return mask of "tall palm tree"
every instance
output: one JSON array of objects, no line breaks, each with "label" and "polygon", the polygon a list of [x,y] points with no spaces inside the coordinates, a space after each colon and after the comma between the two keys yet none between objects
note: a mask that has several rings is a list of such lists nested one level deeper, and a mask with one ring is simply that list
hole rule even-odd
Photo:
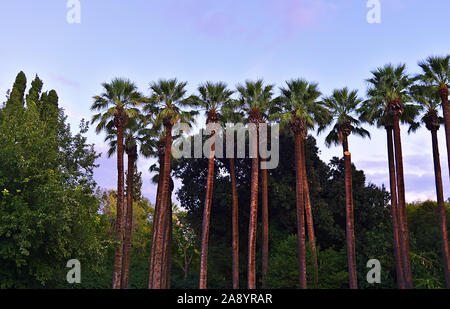
[{"label": "tall palm tree", "polygon": [[[237,183],[235,161],[236,152],[233,148],[233,155],[229,159],[229,168],[232,192],[232,283],[233,289],[239,289],[239,217],[238,198]],[[236,111],[236,100],[231,100],[224,104],[222,108],[221,122],[223,129],[223,135],[227,137],[226,128],[227,123],[235,124],[243,122],[244,115]],[[235,137],[233,132],[233,146]]]},{"label": "tall palm tree", "polygon": [[139,112],[136,106],[143,101],[143,96],[138,91],[136,85],[127,79],[115,78],[109,83],[102,83],[104,90],[100,95],[94,96],[94,102],[90,109],[99,112],[92,117],[92,123],[98,122],[96,129],[97,133],[106,129],[108,124],[116,126],[117,132],[117,148],[117,168],[118,172],[117,187],[117,213],[116,236],[119,246],[115,249],[114,260],[113,280],[112,287],[119,290],[121,283],[122,262],[123,252],[123,223],[124,185],[124,176],[123,155],[124,151],[123,138],[123,133],[127,123],[128,118],[134,118]]},{"label": "tall palm tree", "polygon": [[164,254],[165,248],[168,244],[164,242],[164,228],[166,220],[169,215],[170,172],[172,139],[173,141],[172,130],[173,126],[178,122],[188,122],[192,121],[193,112],[188,112],[181,110],[180,106],[187,105],[183,101],[186,91],[185,89],[187,82],[180,82],[176,79],[162,80],[151,83],[150,87],[152,94],[148,104],[143,108],[147,112],[154,112],[155,107],[157,107],[156,121],[163,124],[165,133],[164,142],[164,157],[162,169],[162,175],[160,208],[158,216],[154,221],[155,227],[155,240],[152,245],[152,250],[154,250],[154,258],[153,263],[150,267],[151,278],[149,278],[149,288],[159,289],[162,288],[163,280]]},{"label": "tall palm tree", "polygon": [[[438,215],[440,224],[441,244],[442,252],[443,256],[446,287],[450,289],[450,261],[449,242],[447,230],[446,213],[445,209],[443,187],[439,154],[439,148],[437,132],[444,119],[438,116],[438,111],[441,99],[436,89],[437,88],[430,85],[423,84],[412,87],[412,94],[414,101],[420,104],[423,110],[421,121],[431,133],[432,141],[433,157],[435,173],[435,182],[437,198]],[[409,129],[415,131],[420,125],[419,121]]]},{"label": "tall palm tree", "polygon": [[431,82],[438,86],[438,92],[441,99],[443,112],[444,116],[444,120],[446,137],[447,154],[449,173],[450,171],[450,109],[448,100],[449,92],[448,88],[450,83],[450,55],[443,57],[430,56],[424,61],[418,62],[424,73],[420,76],[422,80],[426,81]]},{"label": "tall palm tree", "polygon": [[[158,158],[158,163],[150,166],[149,170],[151,173],[156,172],[156,174],[151,181],[157,184],[157,192],[155,205],[154,220],[152,230],[152,245],[156,242],[157,218],[159,218],[161,205],[162,177],[164,166],[165,138],[165,133],[164,129],[161,129],[161,124],[153,122],[151,137],[148,142],[151,146],[150,155]],[[170,239],[172,230],[171,226],[172,222],[171,208],[169,206],[169,214],[164,224],[163,249],[164,247],[163,257],[169,257],[171,246],[165,246],[166,243],[171,243]],[[167,258],[164,262],[161,283],[161,288],[169,288],[170,284],[170,264]],[[149,286],[151,285],[151,281],[153,276],[155,252],[152,247],[150,258]],[[169,179],[169,205],[171,205],[171,197],[174,186],[172,178]]]},{"label": "tall palm tree", "polygon": [[[397,277],[398,284],[400,288],[413,288],[411,265],[409,247],[409,241],[406,211],[405,192],[402,151],[400,129],[400,121],[410,123],[414,118],[417,111],[415,107],[410,104],[406,104],[410,99],[408,94],[409,88],[414,81],[407,75],[405,65],[399,65],[394,67],[391,63],[384,66],[372,71],[372,77],[368,80],[370,87],[368,91],[369,99],[360,110],[362,112],[361,119],[367,120],[372,123],[376,122],[380,126],[384,126],[387,133],[391,191],[392,216],[394,233],[394,249],[399,243],[400,251],[397,247],[394,251],[396,256],[401,256],[396,261]],[[398,227],[395,221],[398,220]]]},{"label": "tall palm tree", "polygon": [[355,245],[353,205],[352,186],[352,170],[351,155],[348,144],[348,136],[353,133],[362,137],[370,137],[370,133],[360,126],[360,120],[355,117],[357,111],[362,100],[358,97],[357,90],[349,91],[347,87],[339,90],[334,90],[332,95],[323,99],[323,104],[328,110],[333,121],[327,124],[322,125],[319,129],[320,132],[327,126],[334,123],[334,126],[326,138],[326,143],[329,147],[332,143],[337,144],[341,144],[343,148],[344,162],[346,202],[346,229],[347,249],[350,289],[357,289]]},{"label": "tall palm tree", "polygon": [[[304,141],[307,134],[308,128],[312,128],[325,117],[326,111],[316,102],[321,94],[316,83],[311,83],[303,79],[294,79],[286,82],[286,88],[280,88],[281,94],[277,100],[282,107],[282,113],[274,116],[280,118],[283,123],[288,123],[294,135],[295,142],[296,174],[296,187],[298,244],[299,272],[300,288],[307,288],[306,269],[306,255],[304,215],[306,209],[306,218],[309,242],[313,253],[314,275],[315,281],[317,280],[318,272],[317,254],[311,206],[309,199],[309,191],[307,185],[307,180],[304,149]],[[308,196],[308,201],[304,198]]]},{"label": "tall palm tree", "polygon": [[[263,80],[258,80],[256,81],[246,81],[244,85],[238,85],[237,89],[240,95],[239,103],[240,105],[240,109],[247,114],[249,123],[254,124],[254,128],[257,132],[253,132],[253,137],[258,136],[259,124],[263,122],[263,117],[261,113],[268,110],[271,103],[273,85],[264,85]],[[255,261],[256,255],[256,239],[257,221],[258,193],[259,161],[258,157],[259,153],[258,146],[258,138],[251,138],[250,141],[251,149],[255,150],[256,156],[252,158],[251,194],[250,205],[249,235],[248,246],[249,250],[248,259],[248,289],[256,289],[256,265]]]},{"label": "tall palm tree", "polygon": [[155,253],[154,246],[156,242],[156,238],[157,218],[159,218],[160,204],[161,204],[162,178],[163,180],[162,174],[164,162],[165,140],[165,135],[164,130],[159,130],[162,124],[158,124],[153,121],[152,126],[152,134],[153,138],[149,138],[148,141],[150,153],[149,154],[150,156],[157,157],[158,163],[159,168],[154,165],[150,166],[149,171],[152,172],[157,172],[158,178],[153,180],[157,181],[157,190],[154,213],[153,217],[152,234],[152,247],[150,255],[149,274],[149,282],[148,284],[149,288],[152,287],[152,283],[154,266],[154,259]]},{"label": "tall palm tree", "polygon": [[[148,145],[147,141],[149,136],[150,130],[145,127],[144,121],[140,114],[133,118],[129,118],[124,131],[124,149],[128,157],[127,165],[126,194],[127,202],[126,211],[124,212],[125,224],[125,239],[123,253],[123,266],[121,282],[121,288],[126,289],[128,286],[129,273],[130,255],[131,244],[133,224],[133,205],[134,177],[136,164],[139,153],[147,157],[149,153]],[[117,146],[117,131],[115,126],[111,122],[107,126],[107,130],[108,134],[105,139],[105,142],[108,142],[109,148],[107,155],[110,157],[116,152]]]},{"label": "tall palm tree", "polygon": [[[199,289],[207,289],[207,269],[208,243],[210,223],[211,208],[213,192],[214,174],[215,139],[215,134],[220,132],[215,132],[215,127],[210,127],[210,146],[207,181],[204,207],[203,212],[200,261],[200,274]],[[188,99],[192,101],[192,104],[200,107],[206,111],[206,126],[212,125],[216,125],[219,123],[220,111],[223,105],[230,102],[233,91],[227,89],[227,85],[221,82],[215,83],[211,82],[207,82],[198,87],[199,96],[192,96]]]}]

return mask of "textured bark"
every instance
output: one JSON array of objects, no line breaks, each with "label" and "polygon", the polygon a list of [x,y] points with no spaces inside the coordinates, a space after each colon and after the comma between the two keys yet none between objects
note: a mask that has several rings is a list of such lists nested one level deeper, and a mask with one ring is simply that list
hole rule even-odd
[{"label": "textured bark", "polygon": [[120,245],[115,249],[114,258],[113,280],[112,287],[114,289],[120,289],[121,283],[122,264],[123,254],[123,224],[124,184],[124,176],[123,155],[124,151],[123,142],[123,131],[126,124],[126,116],[121,108],[118,108],[115,118],[115,122],[117,129],[117,169],[118,173],[117,184],[117,207],[116,238]]},{"label": "textured bark", "polygon": [[439,92],[442,102],[443,112],[445,124],[446,141],[447,151],[448,166],[449,172],[449,176],[450,174],[450,109],[448,99],[449,92],[448,91],[448,85],[444,85],[440,87]]},{"label": "textured bark", "polygon": [[397,182],[398,204],[400,231],[401,252],[402,256],[403,269],[405,280],[405,288],[412,289],[413,287],[409,246],[409,241],[406,210],[404,177],[403,166],[402,151],[400,129],[398,116],[394,114],[394,139],[395,151]]},{"label": "textured bark", "polygon": [[312,211],[310,197],[308,181],[307,178],[306,165],[305,146],[303,138],[301,147],[303,167],[303,184],[305,208],[307,228],[308,234],[308,239],[311,249],[312,253],[313,265],[314,269],[313,270],[314,274],[313,279],[315,285],[319,284],[318,283],[318,269],[317,250],[316,245],[314,228]]},{"label": "textured bark", "polygon": [[202,231],[201,242],[200,265],[200,276],[199,289],[207,289],[207,274],[208,252],[208,244],[209,236],[210,220],[211,208],[213,191],[214,177],[214,170],[215,140],[214,132],[212,132],[211,137],[211,149],[209,157],[207,181],[205,197],[205,202],[203,212]]},{"label": "textured bark", "polygon": [[[171,281],[172,261],[172,246],[173,232],[172,207],[170,207],[170,214],[169,219],[170,217],[169,226],[168,250],[168,254],[166,274],[167,278],[166,279],[166,288],[169,289],[171,288]],[[170,198],[170,205],[172,205],[172,198]],[[173,187],[172,186],[171,195],[172,196]]]},{"label": "textured bark", "polygon": [[450,260],[449,243],[447,229],[446,214],[444,200],[442,179],[440,162],[439,155],[439,150],[437,134],[437,130],[433,129],[431,132],[432,137],[433,157],[435,173],[435,181],[437,197],[437,203],[438,211],[439,223],[441,238],[441,243],[444,265],[445,278],[446,282],[446,287],[450,290]]},{"label": "textured bark", "polygon": [[127,209],[126,213],[125,240],[124,250],[123,265],[122,283],[121,288],[124,289],[128,288],[129,267],[130,263],[130,254],[132,234],[133,218],[133,191],[134,183],[133,185],[134,167],[136,159],[136,152],[134,148],[132,150],[128,155],[127,183]]},{"label": "textured bark", "polygon": [[396,268],[396,272],[397,282],[398,288],[403,289],[405,288],[405,282],[404,278],[402,258],[401,253],[400,235],[399,222],[399,216],[397,204],[397,191],[396,186],[395,163],[394,155],[393,136],[393,131],[392,127],[386,127],[387,138],[388,156],[389,171],[390,181],[391,203],[392,220],[393,230],[393,241],[394,253]]},{"label": "textured bark", "polygon": [[163,254],[164,246],[163,248],[164,234],[164,224],[169,213],[168,206],[169,197],[170,191],[169,187],[170,183],[170,169],[171,155],[172,137],[171,133],[172,127],[170,124],[165,124],[165,129],[166,135],[165,140],[164,163],[162,186],[159,218],[157,218],[158,223],[156,230],[156,238],[154,262],[154,267],[153,274],[152,285],[154,289],[161,289],[163,266]]},{"label": "textured bark", "polygon": [[161,282],[161,289],[170,289],[170,275],[171,247],[172,217],[172,193],[174,188],[172,179],[170,179],[170,188],[168,206],[168,214],[164,225],[163,256],[163,268]]},{"label": "textured bark", "polygon": [[152,237],[152,246],[150,256],[149,277],[148,286],[149,290],[153,288],[153,278],[154,262],[156,243],[156,233],[158,224],[157,224],[159,216],[160,210],[161,201],[162,193],[162,185],[164,165],[164,150],[159,153],[159,165],[160,167],[159,172],[157,192],[155,207],[153,218]]},{"label": "textured bark", "polygon": [[230,171],[232,190],[232,197],[233,201],[232,210],[232,271],[233,289],[239,289],[239,233],[238,210],[238,197],[236,180],[236,176],[235,163],[234,158],[230,158]]},{"label": "textured bark", "polygon": [[346,204],[346,228],[347,250],[348,263],[349,279],[349,285],[350,289],[357,289],[356,261],[355,248],[354,224],[352,188],[352,170],[351,155],[348,148],[348,144],[347,135],[344,134],[343,143],[344,160],[345,180]]},{"label": "textured bark", "polygon": [[301,289],[307,289],[306,264],[305,222],[304,211],[304,193],[303,182],[304,178],[303,176],[302,149],[301,151],[302,143],[302,137],[299,132],[295,132],[295,159],[296,181],[296,209],[297,225],[298,247],[299,271],[299,283]]},{"label": "textured bark", "polygon": [[[269,231],[268,208],[268,176],[267,169],[262,169],[262,288],[266,288],[266,277],[268,269],[268,244]],[[262,161],[266,161],[263,158]]]},{"label": "textured bark", "polygon": [[258,180],[259,174],[258,143],[258,139],[254,138],[251,142],[252,143],[257,155],[256,158],[252,158],[251,190],[250,209],[249,227],[248,246],[249,253],[248,254],[248,289],[256,289],[256,246],[257,224],[258,197]]}]

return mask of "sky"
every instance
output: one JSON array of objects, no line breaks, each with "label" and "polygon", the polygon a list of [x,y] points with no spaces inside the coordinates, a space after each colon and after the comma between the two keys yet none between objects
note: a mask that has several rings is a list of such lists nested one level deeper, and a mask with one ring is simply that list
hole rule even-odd
[{"label": "sky", "polygon": [[[371,71],[388,63],[405,63],[411,74],[420,73],[417,62],[431,55],[445,55],[450,53],[450,42],[448,34],[448,16],[450,0],[380,0],[381,23],[369,23],[366,18],[369,11],[367,0],[135,0],[80,0],[80,23],[69,23],[67,16],[72,10],[66,6],[73,0],[0,0],[0,102],[4,101],[4,93],[11,88],[18,71],[24,71],[29,81],[37,74],[44,82],[44,90],[55,89],[60,97],[60,106],[64,108],[73,129],[76,130],[81,119],[91,119],[92,97],[102,92],[101,83],[109,81],[115,77],[125,77],[133,80],[144,94],[149,94],[149,83],[162,78],[176,78],[188,82],[188,93],[195,93],[198,85],[206,81],[224,81],[232,88],[248,79],[263,78],[266,83],[282,86],[286,80],[300,77],[317,82],[322,93],[327,96],[336,88],[348,87],[359,90],[359,94],[364,98]],[[407,128],[402,127],[406,195],[408,202],[435,198],[434,174],[430,133],[425,128],[412,135],[407,134]],[[368,182],[389,187],[385,131],[370,127],[371,140],[350,136],[349,145],[356,168],[365,170]],[[109,159],[103,155],[97,162],[100,166],[95,172],[95,179],[102,188],[115,189],[117,176],[115,157]],[[148,168],[153,161],[140,159],[138,167],[143,173],[143,192],[153,203],[157,186],[151,183]],[[450,197],[450,187],[443,127],[439,132],[442,174],[446,199]],[[317,136],[321,159],[327,162],[334,156],[342,156],[341,147],[324,147],[324,135]],[[105,154],[104,134],[97,135],[92,127],[88,133],[88,141],[95,144],[96,151]]]}]

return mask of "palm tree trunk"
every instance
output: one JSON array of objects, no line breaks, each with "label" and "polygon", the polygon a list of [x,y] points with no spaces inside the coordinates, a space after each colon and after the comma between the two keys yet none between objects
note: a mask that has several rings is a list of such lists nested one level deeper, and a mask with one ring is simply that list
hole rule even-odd
[{"label": "palm tree trunk", "polygon": [[[250,140],[253,145],[253,149],[256,149],[256,157],[252,159],[251,189],[250,210],[249,226],[248,247],[249,252],[248,255],[248,289],[256,289],[256,246],[257,224],[258,196],[258,186],[259,162],[258,153],[259,155],[258,146],[258,138],[254,138]],[[256,129],[258,133],[258,126],[256,123]]]},{"label": "palm tree trunk", "polygon": [[435,179],[437,198],[438,213],[439,217],[440,229],[442,246],[442,250],[444,265],[445,278],[446,282],[446,287],[450,289],[450,261],[449,242],[447,230],[446,215],[443,193],[443,188],[441,170],[439,155],[439,150],[437,134],[437,130],[435,129],[431,131],[432,139],[433,155],[435,174]]},{"label": "palm tree trunk", "polygon": [[403,269],[405,280],[405,288],[412,289],[413,287],[412,275],[409,246],[409,241],[406,210],[405,193],[404,176],[403,167],[402,150],[400,129],[399,120],[398,116],[394,116],[394,138],[395,152],[397,180],[398,206],[400,229],[400,237]]},{"label": "palm tree trunk", "polygon": [[448,165],[449,171],[449,176],[450,174],[450,111],[448,99],[448,85],[444,85],[440,87],[439,92],[441,97],[443,110],[445,125],[446,140],[447,152]]},{"label": "palm tree trunk", "polygon": [[232,269],[233,289],[239,289],[239,236],[238,213],[238,197],[236,180],[236,176],[235,163],[234,158],[230,158],[230,171],[232,190],[232,197],[233,201],[232,210]]},{"label": "palm tree trunk", "polygon": [[173,190],[173,183],[171,178],[170,181],[170,191],[169,195],[168,214],[164,226],[163,257],[163,268],[161,282],[161,288],[168,289],[170,285],[170,273],[169,275],[170,269],[171,239],[172,217],[172,198],[171,198]]},{"label": "palm tree trunk", "polygon": [[153,276],[152,284],[154,289],[161,289],[163,266],[163,254],[164,246],[163,248],[164,234],[164,223],[169,212],[168,210],[170,175],[171,149],[172,143],[172,137],[171,133],[172,127],[171,125],[165,125],[165,129],[166,135],[165,140],[164,163],[161,197],[160,211],[159,218],[157,218],[156,239]]},{"label": "palm tree trunk", "polygon": [[128,156],[128,160],[127,183],[127,204],[126,219],[125,240],[124,251],[123,266],[122,285],[122,289],[128,288],[129,267],[130,263],[130,254],[132,234],[133,216],[133,179],[134,173],[135,157],[134,153]]},{"label": "palm tree trunk", "polygon": [[303,167],[303,183],[305,207],[306,219],[308,235],[309,243],[311,247],[314,271],[313,282],[317,287],[318,281],[318,269],[317,250],[316,245],[314,228],[312,211],[310,198],[309,187],[307,179],[306,166],[306,161],[304,140],[303,138],[301,147]]},{"label": "palm tree trunk", "polygon": [[404,289],[405,287],[403,268],[403,265],[401,255],[401,251],[399,223],[399,216],[397,204],[397,194],[396,185],[395,164],[394,154],[393,137],[393,131],[392,127],[386,127],[387,138],[388,156],[389,171],[390,181],[391,201],[392,223],[393,228],[394,250],[394,254],[396,266],[396,270],[397,284],[400,289]]},{"label": "palm tree trunk", "polygon": [[203,214],[201,246],[200,261],[200,276],[199,289],[207,289],[207,265],[209,232],[210,224],[210,219],[212,199],[213,192],[214,176],[214,171],[215,139],[214,132],[212,132],[211,137],[211,150],[209,156],[208,169],[207,182],[204,207]]},{"label": "palm tree trunk", "polygon": [[307,289],[306,264],[306,255],[305,232],[304,202],[303,174],[302,151],[301,152],[302,142],[302,138],[300,133],[296,132],[295,135],[295,158],[296,180],[296,209],[297,225],[298,247],[299,271],[299,283],[301,289]]},{"label": "palm tree trunk", "polygon": [[[166,288],[169,289],[171,288],[171,280],[172,260],[172,253],[173,225],[173,221],[172,219],[173,211],[171,206],[169,209],[169,219],[170,217],[169,223],[169,227],[168,246],[167,271]],[[172,198],[173,186],[171,187],[170,200],[170,205],[172,205]]]},{"label": "palm tree trunk", "polygon": [[124,184],[124,176],[123,155],[124,151],[123,144],[123,134],[124,126],[126,121],[124,121],[125,115],[123,115],[123,110],[119,109],[116,116],[117,120],[117,167],[118,174],[117,185],[117,207],[116,238],[120,245],[115,249],[114,258],[113,280],[112,287],[114,289],[120,289],[121,281],[122,266],[123,250],[123,224]]},{"label": "palm tree trunk", "polygon": [[160,210],[161,201],[162,193],[162,185],[164,165],[164,155],[160,154],[159,159],[159,173],[158,182],[157,193],[154,212],[153,218],[152,237],[152,244],[150,256],[149,277],[148,286],[149,290],[153,288],[153,275],[154,265],[156,242],[156,233],[158,224],[157,224],[159,216]]},{"label": "palm tree trunk", "polygon": [[354,223],[354,215],[352,191],[352,172],[351,153],[349,152],[347,136],[344,135],[343,144],[344,159],[345,181],[346,203],[346,227],[347,249],[348,264],[349,278],[349,285],[350,289],[357,289],[356,261],[355,248]]},{"label": "palm tree trunk", "polygon": [[[262,288],[266,288],[266,277],[268,269],[268,243],[269,232],[268,209],[268,176],[267,169],[262,169]],[[266,159],[262,159],[263,163]]]}]

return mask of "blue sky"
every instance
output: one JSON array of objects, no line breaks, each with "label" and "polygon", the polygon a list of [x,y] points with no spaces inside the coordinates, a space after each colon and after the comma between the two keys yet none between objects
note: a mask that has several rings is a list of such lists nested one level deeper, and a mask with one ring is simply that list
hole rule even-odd
[{"label": "blue sky", "polygon": [[[366,19],[367,11],[366,0],[164,0],[81,0],[81,24],[68,24],[66,0],[0,0],[0,92],[2,96],[11,87],[17,73],[22,69],[30,81],[36,73],[44,80],[46,89],[55,89],[60,97],[60,104],[69,116],[70,122],[75,129],[82,118],[91,119],[92,96],[101,92],[101,83],[117,76],[131,78],[147,95],[149,82],[162,78],[176,77],[189,82],[188,90],[193,93],[199,83],[209,80],[226,82],[232,87],[246,79],[264,78],[266,82],[282,86],[285,80],[301,77],[318,82],[322,92],[327,95],[334,89],[346,86],[358,90],[364,96],[370,71],[389,62],[407,64],[410,73],[418,73],[417,61],[433,54],[442,55],[450,53],[450,43],[447,24],[450,0],[381,0],[381,24],[369,24]],[[424,129],[409,137],[403,129],[404,162],[407,197],[409,201],[434,198],[435,194],[430,134]],[[368,180],[378,185],[388,184],[385,131],[370,128],[372,139],[368,142],[356,137],[350,137],[350,148],[355,165],[366,172]],[[102,157],[95,176],[100,186],[114,189],[116,176],[114,158],[109,159]],[[446,198],[450,196],[450,186],[445,153],[444,128],[439,133],[443,176]],[[144,172],[144,193],[153,201],[156,187],[149,182],[150,176],[146,171],[150,162],[142,159],[138,165]],[[318,136],[318,142],[322,159],[327,161],[333,156],[341,156],[341,148],[323,146],[323,136]],[[103,137],[90,130],[89,141],[96,144],[96,149],[104,154]]]}]

